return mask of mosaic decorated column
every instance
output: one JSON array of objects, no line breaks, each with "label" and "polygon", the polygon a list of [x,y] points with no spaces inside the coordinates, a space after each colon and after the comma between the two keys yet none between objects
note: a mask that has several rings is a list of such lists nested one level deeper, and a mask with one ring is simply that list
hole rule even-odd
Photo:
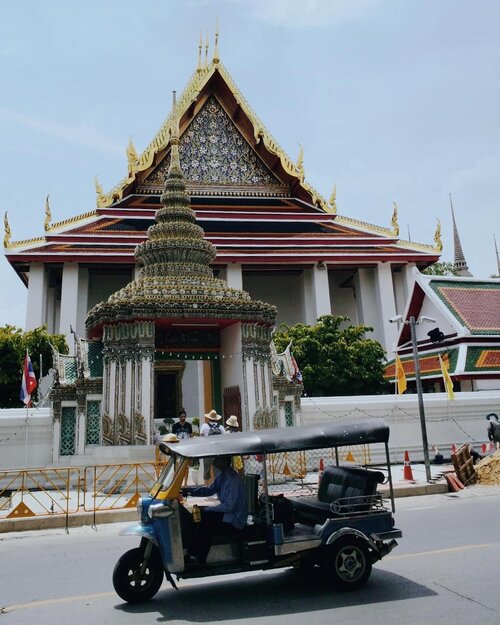
[{"label": "mosaic decorated column", "polygon": [[152,400],[153,385],[154,335],[155,327],[153,322],[137,322],[128,324],[105,325],[103,330],[104,356],[102,425],[103,445],[129,445],[148,444],[151,440],[153,428]]},{"label": "mosaic decorated column", "polygon": [[249,430],[276,427],[277,423],[277,417],[273,405],[273,392],[270,345],[271,339],[271,328],[256,324],[242,324],[241,329],[243,380],[243,404],[242,408],[244,429]]}]

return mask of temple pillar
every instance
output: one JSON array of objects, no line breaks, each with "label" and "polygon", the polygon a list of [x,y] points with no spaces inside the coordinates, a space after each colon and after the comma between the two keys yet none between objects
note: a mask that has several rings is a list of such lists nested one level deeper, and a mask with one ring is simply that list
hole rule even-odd
[{"label": "temple pillar", "polygon": [[76,324],[78,309],[78,299],[79,265],[76,263],[64,263],[63,272],[61,294],[61,304],[59,326],[59,332],[66,335],[66,340],[68,344],[70,353],[74,355],[74,342],[71,334],[70,327]]},{"label": "temple pillar", "polygon": [[104,361],[102,422],[103,444],[112,445],[133,445],[148,444],[152,439],[154,429],[153,410],[154,376],[154,337],[155,327],[153,322],[137,322],[129,324],[120,324],[103,327]]},{"label": "temple pillar", "polygon": [[25,324],[25,330],[31,330],[41,326],[47,322],[46,316],[47,298],[47,281],[44,263],[33,263],[30,265],[29,276],[28,289],[27,308]]},{"label": "temple pillar", "polygon": [[86,427],[86,394],[84,388],[77,388],[76,395],[77,402],[76,413],[76,436],[75,451],[77,455],[82,455],[85,453]]},{"label": "temple pillar", "polygon": [[391,264],[386,262],[377,264],[376,279],[376,285],[377,303],[380,317],[378,326],[376,329],[378,334],[377,339],[382,345],[385,350],[389,353],[393,350],[396,343],[398,331],[397,324],[391,323],[389,320],[396,315],[396,310],[394,293]]},{"label": "temple pillar", "polygon": [[305,324],[314,325],[319,317],[323,315],[331,315],[330,290],[327,267],[322,263],[315,263],[312,268],[304,270],[303,277]]},{"label": "temple pillar", "polygon": [[249,430],[276,427],[277,423],[277,416],[273,404],[273,390],[271,381],[271,357],[270,353],[271,329],[255,324],[242,324],[241,328],[242,334],[242,363],[243,379],[242,414],[243,428]]},{"label": "temple pillar", "polygon": [[243,289],[243,283],[242,268],[241,263],[232,263],[226,266],[226,281],[229,287],[241,290]]}]

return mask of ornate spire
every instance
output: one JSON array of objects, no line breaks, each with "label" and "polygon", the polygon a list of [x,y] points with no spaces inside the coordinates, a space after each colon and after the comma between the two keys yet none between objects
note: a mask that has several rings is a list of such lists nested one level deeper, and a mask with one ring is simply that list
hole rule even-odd
[{"label": "ornate spire", "polygon": [[45,203],[45,214],[44,225],[44,229],[47,233],[51,228],[51,223],[52,219],[50,206],[49,201],[50,195],[47,195]]},{"label": "ornate spire", "polygon": [[169,174],[174,171],[178,171],[181,172],[179,149],[179,124],[178,111],[176,97],[176,92],[174,89],[172,100],[172,122],[170,142],[171,148],[171,159],[169,169]]},{"label": "ornate spire", "polygon": [[391,220],[392,228],[393,228],[394,236],[399,236],[399,232],[398,213],[398,208],[396,202],[393,202],[393,212]]},{"label": "ornate spire", "polygon": [[434,235],[434,239],[436,246],[435,246],[437,251],[441,252],[443,248],[443,246],[441,238],[441,224],[439,219],[435,220],[437,221],[436,230]]},{"label": "ornate spire", "polygon": [[205,59],[204,68],[206,69],[208,66],[208,59],[209,45],[208,28],[206,34],[205,53]]},{"label": "ornate spire", "polygon": [[457,269],[458,275],[465,276],[473,276],[470,272],[464,256],[455,219],[454,210],[452,202],[451,193],[449,195],[451,212],[452,216],[453,233],[454,249],[454,267]]},{"label": "ornate spire", "polygon": [[218,17],[216,17],[216,28],[215,33],[214,50],[213,63],[218,64],[220,61],[218,49],[219,29],[219,24]]},{"label": "ornate spire", "polygon": [[9,226],[8,217],[8,212],[5,212],[4,219],[4,241],[3,239],[4,247],[6,248],[10,247],[11,233],[10,224]]},{"label": "ornate spire", "polygon": [[202,33],[200,29],[200,35],[198,51],[198,61],[197,72],[200,73],[203,71],[202,60],[202,50],[203,46],[202,39]]}]

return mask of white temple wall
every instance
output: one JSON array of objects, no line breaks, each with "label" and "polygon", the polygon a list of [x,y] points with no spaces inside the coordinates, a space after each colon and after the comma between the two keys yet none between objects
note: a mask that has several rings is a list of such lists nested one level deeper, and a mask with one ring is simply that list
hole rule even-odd
[{"label": "white temple wall", "polygon": [[90,268],[88,272],[89,275],[88,280],[87,312],[97,304],[108,299],[110,295],[127,285],[132,280],[132,268],[102,270]]},{"label": "white temple wall", "polygon": [[77,318],[79,287],[79,267],[77,263],[64,263],[61,292],[61,303],[59,327],[59,332],[65,335],[68,345],[70,354],[74,354],[74,341],[69,328],[76,323]]},{"label": "white temple wall", "polygon": [[301,271],[293,272],[289,271],[277,272],[273,271],[256,273],[243,272],[243,288],[255,299],[277,306],[278,312],[276,324],[284,323],[291,325],[305,321],[303,279]]},{"label": "white temple wall", "polygon": [[357,313],[355,293],[353,287],[341,286],[352,277],[352,270],[346,271],[329,271],[329,284],[331,307],[331,314],[338,316],[347,316],[353,324],[357,324],[358,315]]},{"label": "white temple wall", "polygon": [[233,386],[238,386],[242,395],[243,391],[243,375],[241,363],[242,361],[241,328],[241,323],[237,322],[221,330],[220,335],[220,352],[224,357],[220,359],[221,373],[221,383],[222,389]]},{"label": "white temple wall", "polygon": [[388,321],[396,315],[394,291],[392,276],[392,271],[390,263],[384,262],[379,262],[375,274],[375,279],[377,302],[378,322],[375,326],[379,341],[388,353],[396,344],[398,333],[398,329],[395,324]]},{"label": "white temple wall", "polygon": [[329,274],[325,264],[315,263],[312,268],[305,269],[303,273],[304,297],[305,323],[313,325],[320,316],[331,314],[331,302],[330,295]]},{"label": "white temple wall", "polygon": [[44,467],[52,464],[52,412],[50,408],[31,408],[27,410],[22,408],[14,409],[0,409],[0,469],[17,469],[29,467]]},{"label": "white temple wall", "polygon": [[89,269],[80,266],[79,270],[78,287],[78,292],[77,311],[76,322],[73,326],[78,336],[82,337],[86,337],[85,322],[88,310],[88,300],[89,278]]},{"label": "white temple wall", "polygon": [[241,263],[231,263],[225,267],[225,275],[220,275],[221,278],[226,280],[227,284],[231,287],[239,290],[243,289],[243,279],[242,268]]},{"label": "white temple wall", "polygon": [[[181,383],[182,397],[182,406],[186,410],[188,419],[196,416],[200,417],[203,413],[203,407],[202,402],[200,405],[200,397],[203,398],[203,391],[199,392],[200,384],[200,372],[199,361],[192,361],[186,360],[186,365],[183,374]],[[201,383],[203,383],[203,378],[201,374]],[[202,418],[200,422],[204,422]]]}]

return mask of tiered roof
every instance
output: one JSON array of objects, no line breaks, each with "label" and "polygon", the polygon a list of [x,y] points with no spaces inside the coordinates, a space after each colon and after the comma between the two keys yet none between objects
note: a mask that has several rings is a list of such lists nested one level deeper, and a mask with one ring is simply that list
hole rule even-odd
[{"label": "tiered roof", "polygon": [[[479,280],[474,278],[460,277],[426,276],[416,272],[416,282],[404,317],[407,321],[411,315],[418,320],[425,309],[425,316],[432,315],[441,320],[437,323],[445,329],[443,341],[438,344],[432,343],[422,336],[418,343],[420,365],[422,377],[441,378],[441,370],[437,354],[445,354],[449,361],[449,369],[452,379],[484,378],[499,377],[500,373],[500,279]],[[411,353],[409,326],[403,324],[398,341],[398,350],[406,373],[410,378],[415,375],[413,357]],[[386,368],[385,377],[394,380],[395,366],[392,361]]]},{"label": "tiered roof", "polygon": [[[224,66],[215,58],[212,63],[195,71],[178,101],[180,136],[179,150],[181,166],[185,174],[192,208],[209,241],[217,247],[214,265],[241,262],[247,265],[301,264],[321,261],[349,266],[369,265],[379,261],[399,263],[415,262],[421,269],[437,261],[442,247],[438,232],[433,246],[400,240],[396,208],[390,228],[376,226],[337,214],[334,196],[327,202],[305,179],[301,155],[296,164],[285,153],[248,104]],[[159,208],[163,184],[170,162],[173,117],[171,113],[147,148],[139,156],[131,142],[127,150],[129,174],[107,194],[96,181],[97,209],[54,224],[48,207],[45,218],[45,236],[27,241],[13,242],[6,223],[5,245],[7,258],[23,278],[30,262],[134,263],[134,247],[145,240],[148,227],[154,223],[155,212]]]}]

